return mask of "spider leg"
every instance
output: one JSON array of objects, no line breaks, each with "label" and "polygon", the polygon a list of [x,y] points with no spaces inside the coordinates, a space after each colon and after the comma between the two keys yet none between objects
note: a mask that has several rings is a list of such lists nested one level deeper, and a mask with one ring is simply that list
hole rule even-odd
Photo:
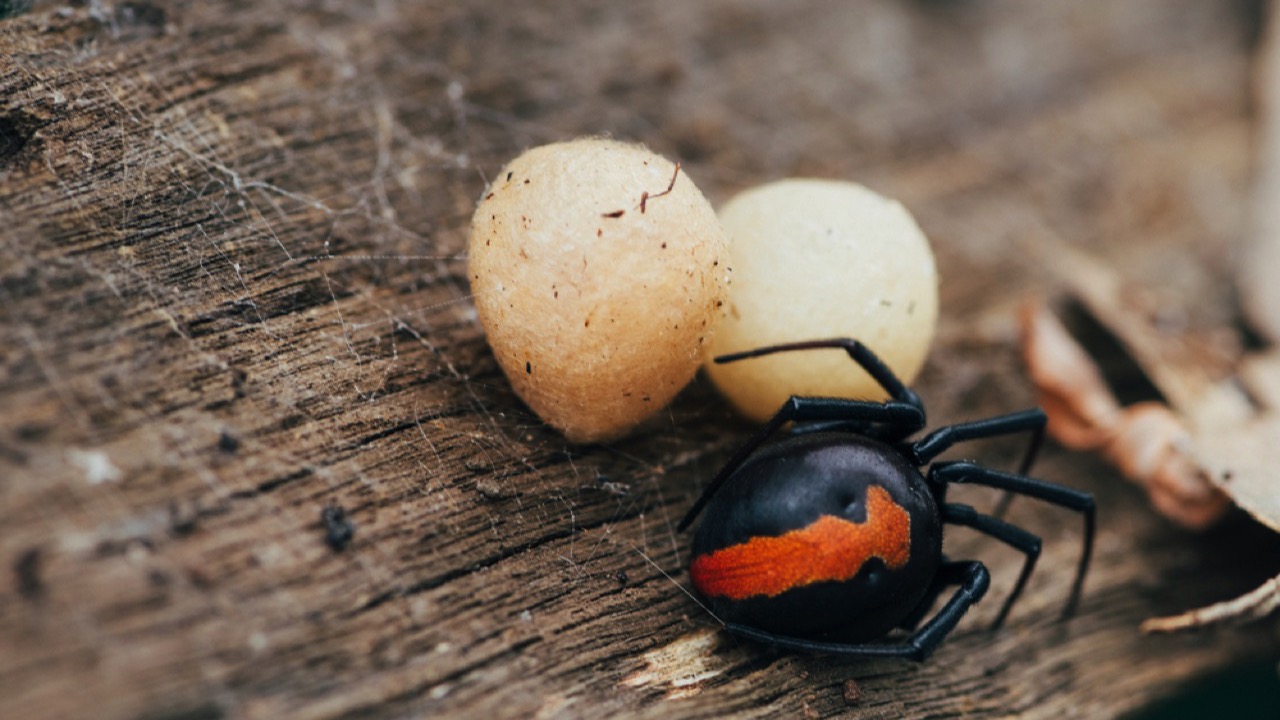
[{"label": "spider leg", "polygon": [[818,641],[770,633],[746,626],[731,623],[726,625],[726,629],[736,635],[789,650],[839,655],[851,657],[876,658],[894,657],[922,661],[928,657],[956,626],[964,613],[984,595],[989,585],[989,574],[981,563],[974,561],[945,563],[939,570],[938,577],[944,584],[960,586],[956,592],[930,621],[901,643],[846,643]]},{"label": "spider leg", "polygon": [[928,475],[937,486],[944,486],[949,483],[965,483],[997,488],[1032,497],[1083,513],[1085,523],[1083,548],[1069,599],[1062,615],[1067,616],[1073,613],[1080,599],[1084,578],[1088,568],[1094,543],[1096,519],[1096,509],[1094,499],[1089,493],[1039,479],[992,470],[970,462],[961,461],[936,464]]},{"label": "spider leg", "polygon": [[911,450],[917,465],[925,465],[957,442],[966,441],[1024,432],[1033,433],[1028,447],[1016,473],[1023,476],[1029,471],[1043,440],[1047,419],[1044,411],[1037,407],[1026,410],[996,417],[944,426],[933,431],[912,445]]},{"label": "spider leg", "polygon": [[1013,589],[1007,598],[991,627],[993,631],[1002,626],[1011,608],[1022,592],[1033,570],[1041,551],[1041,542],[1040,538],[1024,530],[996,518],[979,513],[969,505],[949,504],[943,507],[942,515],[944,522],[973,529],[1003,542],[1024,554],[1025,558],[1021,572]]},{"label": "spider leg", "polygon": [[920,411],[922,418],[920,427],[924,426],[923,416],[924,412],[923,404],[917,395],[900,380],[892,370],[869,348],[860,342],[849,338],[834,338],[830,339],[796,342],[768,346],[747,351],[718,356],[713,360],[719,365],[750,358],[758,357],[781,352],[815,349],[844,349],[851,358],[878,383],[893,400],[914,406]]},{"label": "spider leg", "polygon": [[[963,423],[939,428],[915,443],[910,450],[919,466],[926,464],[957,442],[991,437],[1022,432],[1031,432],[1028,446],[1016,471],[1017,475],[1027,475],[1037,456],[1045,435],[1047,416],[1040,408],[1032,409],[997,417]],[[1005,516],[1014,496],[1011,492],[1005,492],[997,503],[992,515],[999,519]]]},{"label": "spider leg", "polygon": [[684,531],[702,510],[709,500],[754,451],[787,422],[828,421],[832,420],[873,422],[902,427],[918,429],[924,423],[923,412],[915,406],[903,402],[891,401],[885,403],[842,399],[792,396],[765,425],[760,428],[737,452],[712,480],[677,527],[678,531]]}]

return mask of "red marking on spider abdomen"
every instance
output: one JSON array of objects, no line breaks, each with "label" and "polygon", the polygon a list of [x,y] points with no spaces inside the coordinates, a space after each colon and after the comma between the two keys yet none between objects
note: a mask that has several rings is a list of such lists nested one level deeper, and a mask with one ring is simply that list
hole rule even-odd
[{"label": "red marking on spider abdomen", "polygon": [[879,557],[889,569],[899,569],[907,563],[910,553],[910,514],[897,504],[882,486],[868,487],[865,522],[858,524],[829,515],[821,516],[811,524],[775,537],[753,537],[749,541],[695,557],[689,569],[694,587],[705,596],[739,600],[755,596],[775,596],[789,589],[824,581],[843,581],[854,577],[868,560]]}]

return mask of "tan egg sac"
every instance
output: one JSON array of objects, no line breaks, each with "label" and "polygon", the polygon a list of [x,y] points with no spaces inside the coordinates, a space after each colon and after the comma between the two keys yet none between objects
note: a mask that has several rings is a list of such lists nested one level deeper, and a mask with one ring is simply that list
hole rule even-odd
[{"label": "tan egg sac", "polygon": [[475,211],[469,241],[469,273],[479,315],[496,358],[519,395],[537,414],[576,443],[617,438],[667,404],[693,378],[721,313],[728,281],[727,240],[711,206],[678,166],[640,146],[600,139],[581,139],[530,149],[501,170]]},{"label": "tan egg sac", "polygon": [[[734,262],[734,281],[729,294],[729,314],[713,341],[712,357],[787,342],[846,337],[860,340],[882,358],[904,382],[911,383],[923,364],[934,334],[938,310],[938,280],[932,252],[925,236],[902,205],[853,183],[827,180],[793,179],[766,184],[740,193],[719,212],[730,239]],[[711,379],[742,413],[759,421],[770,417],[791,394],[882,400],[884,391],[841,350],[807,350],[706,367]]]}]

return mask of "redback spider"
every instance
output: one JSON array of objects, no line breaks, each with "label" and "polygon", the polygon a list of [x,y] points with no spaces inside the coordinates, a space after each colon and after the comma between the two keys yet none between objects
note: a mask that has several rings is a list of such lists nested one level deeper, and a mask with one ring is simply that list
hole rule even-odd
[{"label": "redback spider", "polygon": [[[992,625],[998,629],[1024,588],[1041,551],[1040,537],[969,506],[946,502],[947,487],[953,483],[982,485],[1036,498],[1084,514],[1083,550],[1063,616],[1070,615],[1078,604],[1093,545],[1096,504],[1089,493],[1025,476],[1042,440],[1047,416],[1038,408],[939,428],[914,441],[909,438],[926,427],[924,404],[869,348],[853,339],[834,339],[782,344],[715,358],[720,364],[786,351],[841,348],[891,396],[885,402],[794,395],[720,470],[678,526],[683,532],[701,513],[704,517],[695,537],[689,574],[694,587],[733,634],[786,649],[861,657],[927,658],[988,589],[989,572],[979,561],[948,561],[942,554],[943,524],[966,526],[1009,545],[1026,556],[1020,574]],[[955,442],[1029,432],[1032,439],[1017,473],[1000,472],[968,461],[931,462]],[[920,623],[946,586],[959,587],[932,618]],[[899,642],[872,642],[899,627],[911,633]],[[790,421],[793,433],[770,445],[764,443]]]}]

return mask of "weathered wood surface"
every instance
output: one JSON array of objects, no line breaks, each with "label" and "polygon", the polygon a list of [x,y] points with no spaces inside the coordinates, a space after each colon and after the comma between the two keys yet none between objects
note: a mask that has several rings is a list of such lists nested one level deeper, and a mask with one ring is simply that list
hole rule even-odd
[{"label": "weathered wood surface", "polygon": [[[1247,92],[1251,4],[1168,0],[1054,3],[881,1],[858,3],[551,3],[537,10],[454,3],[39,3],[30,14],[0,23],[0,618],[0,716],[120,718],[471,716],[942,716],[1108,717],[1141,706],[1190,678],[1280,649],[1267,632],[1143,638],[1139,620],[1234,595],[1273,573],[1278,544],[1241,521],[1199,538],[1170,528],[1101,464],[1050,448],[1039,474],[1097,492],[1101,506],[1098,554],[1079,616],[1057,621],[1079,545],[1078,518],[1023,500],[1011,517],[1047,538],[1039,570],[1005,631],[985,632],[997,603],[984,603],[930,662],[920,666],[791,656],[728,639],[684,590],[687,541],[672,525],[746,428],[701,384],[635,438],[605,447],[570,448],[519,405],[487,351],[467,296],[463,255],[467,218],[486,177],[523,146],[593,132],[640,140],[677,158],[716,202],[758,180],[801,173],[858,178],[908,203],[936,243],[944,279],[942,335],[919,386],[937,423],[1017,408],[1030,400],[1014,351],[1012,306],[1027,291],[1050,291],[1052,246],[1063,241],[1101,255],[1164,294],[1177,332],[1201,333],[1230,320],[1229,247],[1241,232],[1251,155]],[[949,552],[990,562],[997,597],[1010,586],[1019,558],[994,543],[955,532]],[[355,542],[343,553],[328,548],[317,520],[325,504],[343,505],[356,525]],[[1017,449],[999,443],[975,449],[985,461],[1010,463]],[[862,704],[847,708],[840,690],[848,678],[861,684]]]}]

